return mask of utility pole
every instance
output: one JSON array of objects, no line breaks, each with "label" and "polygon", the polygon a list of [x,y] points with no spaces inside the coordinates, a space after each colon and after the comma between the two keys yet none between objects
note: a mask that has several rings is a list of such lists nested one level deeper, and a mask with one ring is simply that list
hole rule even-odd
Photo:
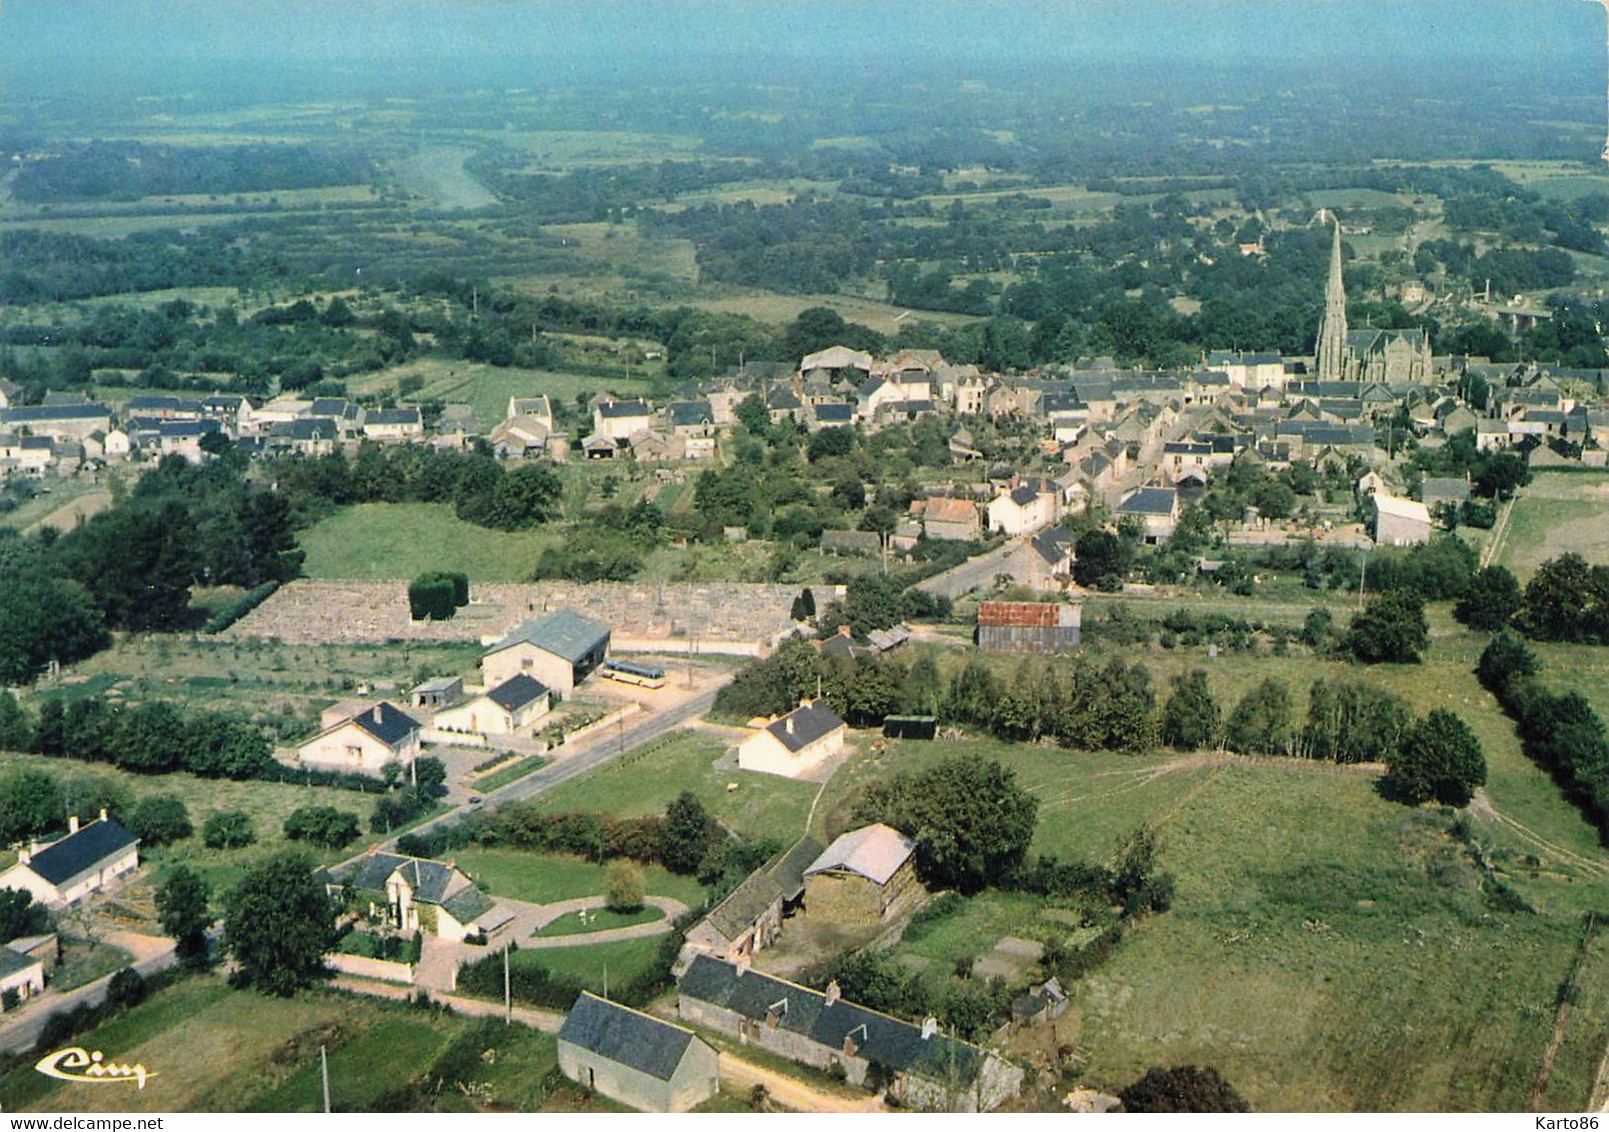
[{"label": "utility pole", "polygon": [[331,1113],[330,1089],[327,1062],[327,1054],[326,1047],[321,1045],[320,1049],[323,1102],[323,1109],[326,1114]]},{"label": "utility pole", "polygon": [[1357,607],[1361,611],[1363,607],[1367,563],[1368,549],[1365,548],[1360,569],[1360,581]]},{"label": "utility pole", "polygon": [[512,1017],[511,982],[509,952],[511,947],[506,944],[503,950],[504,968],[505,1014],[505,1025],[511,1025]]}]

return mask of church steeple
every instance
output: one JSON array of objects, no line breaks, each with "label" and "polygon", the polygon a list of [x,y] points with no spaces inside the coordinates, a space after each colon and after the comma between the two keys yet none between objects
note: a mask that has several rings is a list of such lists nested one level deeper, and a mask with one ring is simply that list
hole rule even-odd
[{"label": "church steeple", "polygon": [[1319,329],[1317,348],[1317,364],[1319,381],[1338,381],[1343,379],[1343,358],[1348,330],[1346,318],[1346,300],[1342,272],[1341,232],[1338,219],[1331,213],[1334,224],[1333,248],[1326,291],[1325,311]]}]

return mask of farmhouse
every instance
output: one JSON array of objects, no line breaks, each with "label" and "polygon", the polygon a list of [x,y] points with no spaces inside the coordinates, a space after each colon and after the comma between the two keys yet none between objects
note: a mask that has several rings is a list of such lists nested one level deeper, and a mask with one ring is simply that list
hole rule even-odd
[{"label": "farmhouse", "polygon": [[1145,528],[1145,541],[1154,543],[1166,540],[1174,531],[1180,512],[1180,506],[1177,491],[1172,488],[1146,487],[1133,492],[1124,498],[1116,511],[1119,518],[1131,515],[1142,518]]},{"label": "farmhouse", "polygon": [[549,688],[562,699],[569,699],[576,685],[604,661],[609,649],[611,631],[608,625],[568,610],[558,610],[522,625],[488,650],[480,662],[486,687],[496,687],[520,673],[525,673]]},{"label": "farmhouse", "polygon": [[18,850],[18,863],[0,876],[0,887],[28,891],[36,902],[55,908],[67,906],[100,889],[116,878],[134,870],[138,865],[137,839],[101,809],[99,819],[81,827],[76,816],[69,818],[69,835],[44,847],[34,845]]},{"label": "farmhouse", "polygon": [[971,541],[980,538],[981,530],[977,506],[970,500],[940,497],[912,502],[912,515],[922,520],[924,532],[929,539],[960,541]]},{"label": "farmhouse", "polygon": [[369,897],[371,915],[384,910],[388,922],[402,932],[421,931],[452,942],[461,942],[467,935],[492,932],[512,918],[451,863],[371,851],[339,882],[344,892],[360,900]]},{"label": "farmhouse", "polygon": [[398,408],[366,411],[363,416],[362,430],[366,438],[378,441],[407,442],[423,435],[423,421],[419,410],[415,405]]},{"label": "farmhouse", "polygon": [[985,601],[980,603],[978,611],[977,644],[984,651],[1042,654],[1053,654],[1077,651],[1081,640],[1081,604]]},{"label": "farmhouse", "polygon": [[729,1036],[795,1062],[829,1072],[839,1068],[847,1081],[860,1087],[885,1087],[887,1095],[914,1109],[953,1111],[991,1111],[1021,1090],[1024,1071],[986,1050],[942,1035],[932,1018],[916,1026],[841,999],[835,982],[822,992],[703,955],[695,957],[678,984],[678,1012],[684,1020]]},{"label": "farmhouse", "polygon": [[513,735],[526,730],[550,711],[550,689],[522,671],[495,687],[458,705],[439,712],[432,722],[437,730],[484,735]]},{"label": "farmhouse", "polygon": [[664,1113],[686,1111],[716,1095],[719,1077],[716,1052],[690,1030],[584,992],[571,1009],[559,1031],[557,1048],[560,1071],[579,1085],[639,1110]]},{"label": "farmhouse", "polygon": [[0,947],[0,1002],[4,1002],[2,997],[13,993],[20,1002],[44,991],[45,971],[40,959],[8,947]]},{"label": "farmhouse", "polygon": [[846,725],[825,703],[804,701],[794,711],[759,728],[738,746],[738,761],[741,768],[793,778],[806,774],[843,749]]},{"label": "farmhouse", "polygon": [[607,400],[593,403],[594,434],[615,442],[617,446],[626,441],[635,433],[649,430],[651,426],[651,413],[647,404],[640,400],[626,401]]},{"label": "farmhouse", "polygon": [[324,729],[297,749],[298,760],[305,767],[378,775],[387,763],[410,764],[420,753],[420,723],[394,704],[382,702],[357,714],[336,722],[327,723]]},{"label": "farmhouse", "polygon": [[914,842],[887,825],[875,824],[840,836],[804,870],[805,902],[813,914],[826,913],[835,920],[888,920],[899,914],[922,890],[915,874]]},{"label": "farmhouse", "polygon": [[809,835],[753,873],[687,932],[676,971],[685,970],[693,955],[705,954],[733,962],[749,959],[773,942],[780,933],[783,918],[798,907],[805,888],[804,870],[824,852],[821,843]]},{"label": "farmhouse", "polygon": [[1378,545],[1405,546],[1429,542],[1431,535],[1431,520],[1429,509],[1421,502],[1377,492],[1372,498],[1374,505],[1374,538]]}]

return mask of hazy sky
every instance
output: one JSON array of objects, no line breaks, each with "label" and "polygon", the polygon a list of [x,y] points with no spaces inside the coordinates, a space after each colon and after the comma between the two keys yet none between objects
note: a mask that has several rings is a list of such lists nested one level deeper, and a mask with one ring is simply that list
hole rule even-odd
[{"label": "hazy sky", "polygon": [[787,55],[819,61],[829,71],[836,60],[886,57],[891,79],[940,55],[998,62],[1019,56],[1123,59],[1139,57],[1227,62],[1315,63],[1365,53],[1420,59],[1428,69],[1450,59],[1500,57],[1536,65],[1541,79],[1552,65],[1574,68],[1604,56],[1605,16],[1598,4],[1579,0],[923,0],[502,0],[0,0],[0,68],[20,85],[60,64],[151,64],[164,60],[313,62],[410,60],[478,55],[589,58]]}]

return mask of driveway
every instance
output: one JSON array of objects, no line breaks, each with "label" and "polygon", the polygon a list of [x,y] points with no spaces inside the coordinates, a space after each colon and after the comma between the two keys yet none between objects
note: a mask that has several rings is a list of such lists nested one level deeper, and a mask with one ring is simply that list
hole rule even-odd
[{"label": "driveway", "polygon": [[858,1098],[829,1092],[782,1073],[743,1060],[727,1052],[718,1054],[718,1069],[722,1083],[746,1090],[762,1084],[772,1099],[779,1105],[800,1113],[863,1113],[888,1111],[880,1095]]}]

